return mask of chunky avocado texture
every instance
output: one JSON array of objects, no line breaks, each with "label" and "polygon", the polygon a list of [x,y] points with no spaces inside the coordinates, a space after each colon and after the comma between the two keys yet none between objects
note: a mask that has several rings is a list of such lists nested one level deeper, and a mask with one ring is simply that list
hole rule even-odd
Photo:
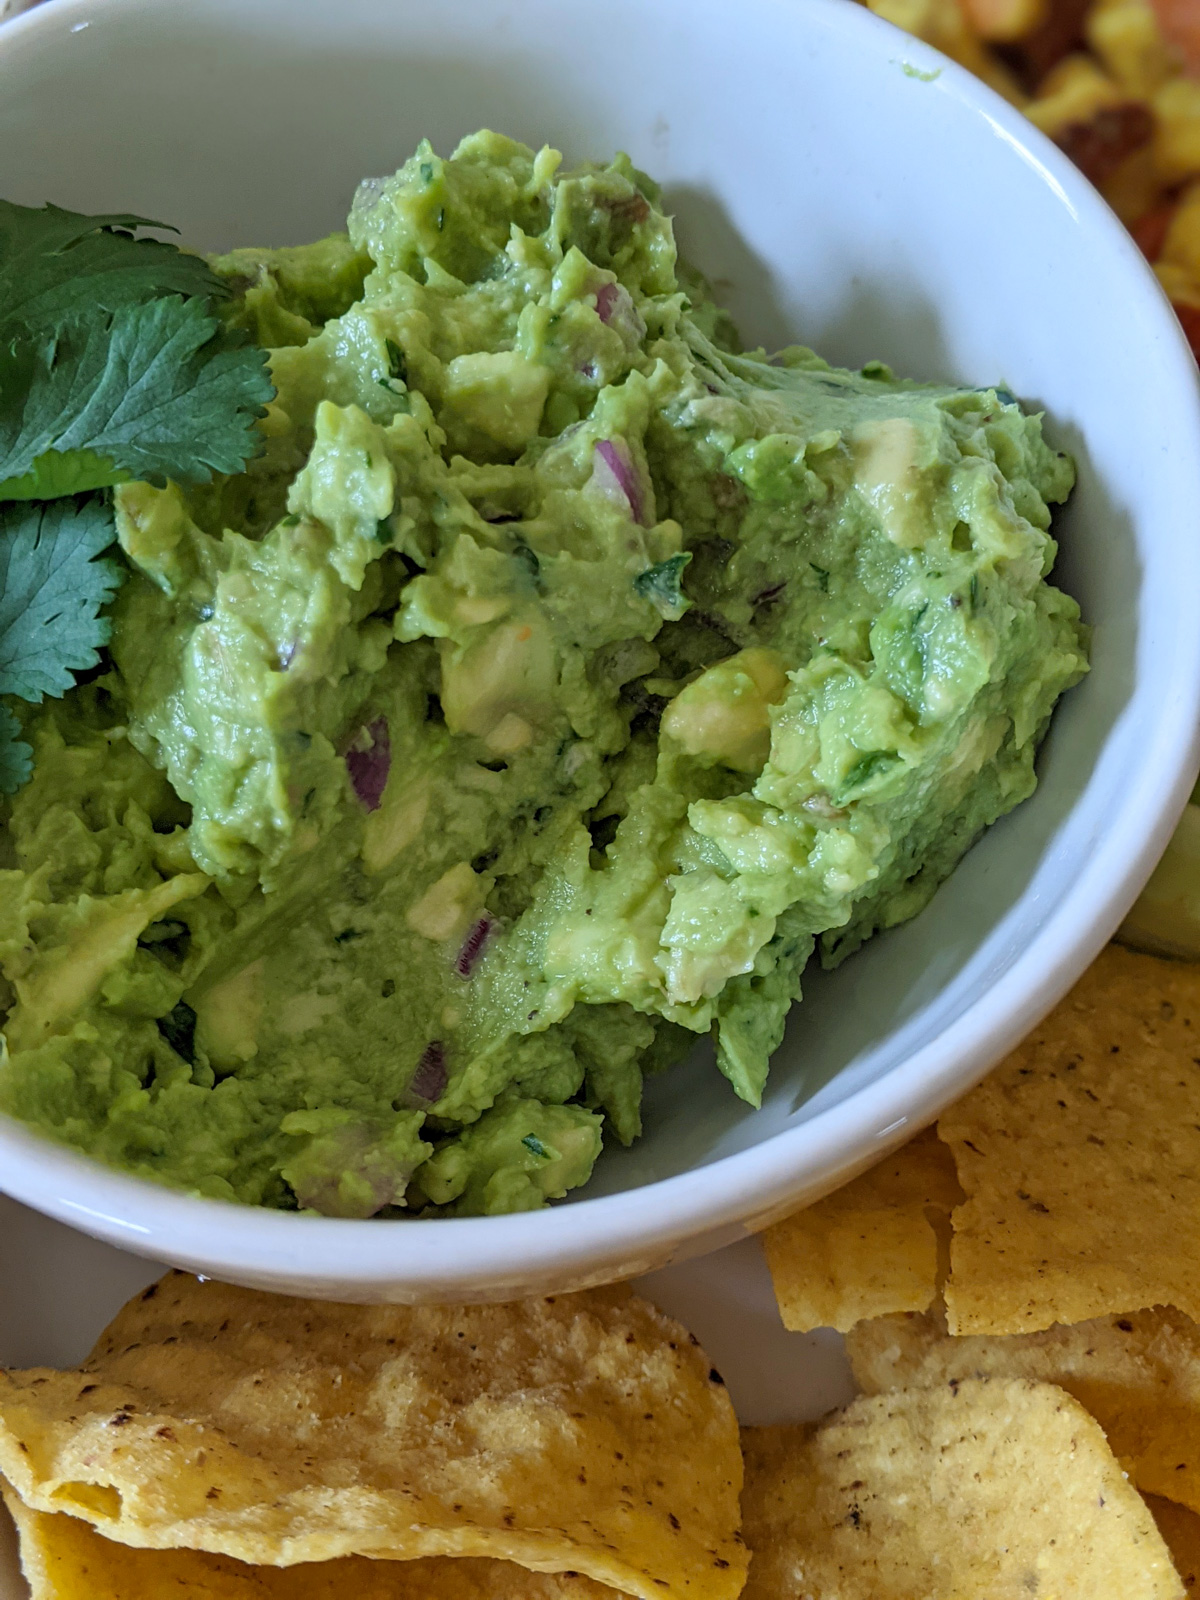
[{"label": "chunky avocado texture", "polygon": [[1004,390],[935,387],[831,367],[805,348],[744,353],[699,276],[681,266],[656,186],[624,158],[563,173],[559,156],[483,131],[443,160],[425,143],[395,176],[362,184],[344,234],[296,249],[240,249],[213,262],[232,290],[227,316],[268,348],[278,396],[261,424],[263,450],[244,473],[201,487],[121,485],[114,506],[128,575],[115,604],[111,658],[101,676],[25,716],[35,775],[0,812],[0,1107],[44,1132],[115,1166],[207,1196],[337,1216],[486,1214],[539,1207],[587,1181],[605,1140],[639,1136],[642,1082],[710,1035],[732,1092],[755,1106],[814,945],[829,964],[921,909],[982,829],[1033,792],[1035,752],[1056,700],[1087,668],[1077,604],[1046,581],[1055,556],[1048,506],[1068,496],[1074,468]]}]

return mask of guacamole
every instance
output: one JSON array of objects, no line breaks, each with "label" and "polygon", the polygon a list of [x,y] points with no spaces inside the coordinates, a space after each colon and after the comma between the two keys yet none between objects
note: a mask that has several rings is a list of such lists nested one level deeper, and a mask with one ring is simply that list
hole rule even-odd
[{"label": "guacamole", "polygon": [[920,910],[982,829],[1033,792],[1035,752],[1056,700],[1087,668],[1077,604],[1045,581],[1055,555],[1048,507],[1070,492],[1074,468],[1004,390],[937,387],[831,367],[806,348],[746,353],[697,274],[681,265],[656,186],[625,159],[561,172],[559,156],[484,131],[443,160],[425,143],[395,176],[362,184],[344,234],[302,248],[237,250],[213,263],[232,291],[225,315],[268,349],[277,396],[260,425],[264,448],[243,473],[197,487],[122,484],[114,501],[125,565],[105,668],[60,701],[18,709],[35,756],[32,780],[0,809],[0,1109],[108,1163],[203,1195],[346,1217],[491,1213],[537,1207],[586,1182],[605,1139],[638,1137],[642,1083],[710,1035],[733,1093],[755,1106],[814,946],[828,964]]}]

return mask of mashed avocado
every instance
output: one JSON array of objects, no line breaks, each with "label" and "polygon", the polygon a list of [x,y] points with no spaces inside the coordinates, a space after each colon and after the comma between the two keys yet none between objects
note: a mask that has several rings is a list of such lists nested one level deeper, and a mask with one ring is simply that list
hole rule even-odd
[{"label": "mashed avocado", "polygon": [[755,1105],[815,942],[829,963],[920,910],[982,829],[1033,791],[1035,751],[1057,697],[1086,670],[1077,604],[1045,581],[1055,555],[1048,506],[1070,492],[1074,469],[1005,391],[935,387],[832,368],[805,348],[744,354],[698,278],[681,267],[656,186],[622,159],[561,174],[557,154],[481,132],[443,161],[425,144],[395,177],[363,183],[344,235],[298,250],[238,250],[214,263],[234,291],[228,315],[269,348],[278,397],[261,425],[266,447],[245,473],[199,489],[125,484],[114,495],[128,576],[115,604],[109,668],[61,701],[23,710],[35,775],[0,812],[1,1107],[103,1161],[209,1196],[359,1218],[383,1212],[482,1213],[537,1207],[587,1180],[605,1136],[637,1137],[642,1080],[710,1033],[733,1091]]}]

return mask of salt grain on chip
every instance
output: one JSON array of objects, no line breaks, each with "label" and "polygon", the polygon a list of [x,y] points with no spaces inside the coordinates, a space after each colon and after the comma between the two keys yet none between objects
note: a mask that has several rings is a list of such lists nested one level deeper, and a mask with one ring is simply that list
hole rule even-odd
[{"label": "salt grain on chip", "polygon": [[903,1310],[924,1310],[936,1299],[943,1272],[951,1209],[963,1198],[951,1153],[931,1128],[841,1189],[764,1231],[763,1243],[782,1318],[787,1328],[801,1332],[828,1325],[845,1332],[861,1319]]},{"label": "salt grain on chip", "polygon": [[67,1514],[30,1511],[11,1491],[3,1496],[18,1527],[22,1567],[33,1600],[622,1600],[615,1592],[577,1574],[542,1574],[504,1561],[437,1557],[398,1562],[355,1556],[288,1567],[252,1567],[229,1557],[194,1551],[133,1549],[106,1539],[87,1522]]},{"label": "salt grain on chip", "polygon": [[1020,1333],[1165,1303],[1200,1318],[1200,965],[1170,961],[1109,945],[1062,1003],[982,1084],[941,1118],[937,1131],[951,1146],[967,1200],[954,1214],[950,1277],[945,1292],[949,1327],[955,1333]]},{"label": "salt grain on chip", "polygon": [[1072,1395],[1100,1422],[1112,1448],[1141,1490],[1169,1498],[1200,1512],[1200,1328],[1182,1313],[1162,1308],[1096,1319],[1019,1336],[948,1336],[942,1314],[904,1315],[864,1322],[847,1335],[847,1347],[856,1380],[867,1394],[972,1377],[1025,1378],[1057,1384]]},{"label": "salt grain on chip", "polygon": [[744,1600],[1030,1600],[1030,1595],[1056,1600],[1180,1600],[1185,1593],[1146,1504],[1126,1480],[1096,1423],[1062,1389],[1022,1381],[972,1381],[860,1399],[820,1426],[746,1429],[745,1534],[754,1554]]},{"label": "salt grain on chip", "polygon": [[619,1287],[486,1307],[365,1307],[296,1300],[204,1282],[176,1272],[125,1307],[80,1370],[0,1373],[0,1471],[34,1510],[73,1513],[117,1541],[138,1547],[200,1549],[257,1565],[291,1565],[352,1555],[489,1557],[545,1571],[575,1571],[646,1600],[735,1600],[748,1562],[738,1531],[742,1468],[736,1420],[724,1386],[691,1336],[653,1307]]}]

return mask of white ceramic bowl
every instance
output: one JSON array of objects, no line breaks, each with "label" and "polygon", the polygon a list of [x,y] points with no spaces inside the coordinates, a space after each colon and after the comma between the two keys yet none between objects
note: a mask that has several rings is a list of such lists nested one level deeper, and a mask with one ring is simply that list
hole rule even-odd
[{"label": "white ceramic bowl", "polygon": [[810,974],[758,1114],[738,1103],[710,1063],[698,1059],[649,1086],[645,1138],[632,1151],[607,1154],[585,1196],[542,1213],[473,1220],[381,1223],[310,1219],[194,1199],[110,1172],[7,1122],[0,1129],[0,1189],[125,1248],[244,1283],[348,1299],[493,1298],[607,1280],[722,1244],[829,1189],[882,1154],[975,1082],[1070,985],[1119,921],[1163,847],[1195,774],[1200,686],[1200,413],[1195,366],[1155,281],[1110,212],[1064,158],[998,98],[939,56],[844,0],[610,0],[586,7],[555,0],[440,0],[432,7],[385,0],[52,0],[0,30],[0,192],[18,201],[163,216],[199,247],[304,241],[340,224],[358,178],[395,168],[425,134],[443,151],[480,124],[563,147],[570,159],[623,149],[664,182],[686,252],[719,283],[746,333],[770,345],[801,339],[848,365],[881,356],[907,375],[1006,384],[1048,412],[1053,439],[1078,453],[1081,482],[1062,524],[1059,576],[1094,626],[1094,671],[1057,712],[1035,798],[991,831],[916,922],[876,940],[835,975]]}]

